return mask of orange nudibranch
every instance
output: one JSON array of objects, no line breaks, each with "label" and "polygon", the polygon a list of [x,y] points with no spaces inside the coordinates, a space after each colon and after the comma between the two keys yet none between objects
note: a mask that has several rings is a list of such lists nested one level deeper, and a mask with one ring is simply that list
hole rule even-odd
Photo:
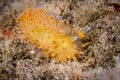
[{"label": "orange nudibranch", "polygon": [[[76,60],[76,55],[79,54],[80,51],[78,51],[77,46],[74,41],[73,39],[75,35],[74,34],[70,35],[66,35],[67,31],[69,31],[72,33],[73,30],[71,30],[72,29],[72,25],[71,27],[67,21],[67,23],[66,25],[64,20],[56,20],[55,17],[50,14],[51,13],[42,8],[31,8],[27,10],[26,10],[19,16],[17,20],[17,24],[20,30],[24,35],[25,36],[27,41],[31,43],[35,46],[41,48],[43,52],[43,54],[45,54],[53,59],[57,61],[64,62],[68,60]],[[78,36],[82,38],[84,38],[84,32],[78,32]],[[70,30],[68,29],[70,28]]]}]

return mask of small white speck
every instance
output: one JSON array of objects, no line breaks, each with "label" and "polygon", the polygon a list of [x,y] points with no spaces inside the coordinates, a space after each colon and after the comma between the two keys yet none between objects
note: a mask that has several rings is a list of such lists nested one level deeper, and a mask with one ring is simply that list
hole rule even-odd
[{"label": "small white speck", "polygon": [[32,51],[29,52],[32,54],[34,54],[36,52],[32,50]]}]

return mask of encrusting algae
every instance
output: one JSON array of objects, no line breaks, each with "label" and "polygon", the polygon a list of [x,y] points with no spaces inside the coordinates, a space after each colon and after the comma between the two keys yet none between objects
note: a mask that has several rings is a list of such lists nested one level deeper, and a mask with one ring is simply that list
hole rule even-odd
[{"label": "encrusting algae", "polygon": [[[31,43],[36,47],[42,49],[42,53],[47,55],[47,56],[52,58],[53,59],[57,61],[64,62],[66,62],[68,60],[76,60],[76,55],[84,54],[82,52],[83,51],[78,51],[77,46],[74,41],[73,39],[75,36],[74,31],[75,33],[75,26],[73,25],[70,26],[68,22],[64,23],[66,22],[63,20],[59,20],[57,19],[44,9],[42,8],[30,8],[22,13],[17,20],[18,27],[22,32],[26,38],[27,42]],[[78,32],[79,39],[80,38],[84,38],[84,32]],[[72,34],[67,35],[67,31]]]}]

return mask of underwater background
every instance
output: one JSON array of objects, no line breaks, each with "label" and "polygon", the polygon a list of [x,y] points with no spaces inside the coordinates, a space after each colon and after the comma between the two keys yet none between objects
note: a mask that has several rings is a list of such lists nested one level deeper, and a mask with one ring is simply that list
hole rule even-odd
[{"label": "underwater background", "polygon": [[[0,0],[0,80],[119,80],[120,78],[120,0]],[[27,31],[26,26],[30,26],[29,19],[35,20],[39,21],[40,20],[44,21],[41,23],[34,23],[37,21],[33,21],[34,27],[42,25],[43,33],[40,33],[38,29],[34,29],[36,33],[29,31],[24,34],[24,30]],[[47,39],[48,41],[49,37],[44,37],[45,34],[55,36],[49,39],[57,41],[61,40],[65,40],[66,44],[64,47],[63,44],[58,42],[56,44],[52,44],[50,40],[52,47],[48,48]],[[29,14],[30,11],[24,15],[21,15],[26,11],[32,8],[43,9],[47,12],[43,13],[37,13]],[[49,20],[52,15],[55,19],[55,24],[54,24]],[[47,53],[50,51],[51,52],[50,56],[45,57],[44,52]],[[65,33],[64,37],[60,37],[59,31]],[[19,16],[23,16],[21,20],[23,24],[16,22],[21,17]],[[62,28],[58,29],[60,28],[52,29],[55,25],[56,24]],[[48,29],[44,29],[44,25],[50,26],[50,30]],[[72,52],[77,49],[77,55],[73,55]],[[43,40],[43,42],[36,42],[39,40]],[[38,19],[34,16],[38,14]],[[30,40],[28,41],[26,40],[26,36]],[[43,47],[38,47],[44,43]],[[19,25],[22,28],[19,31]],[[55,49],[57,45],[60,48]],[[53,56],[57,54],[57,58]],[[27,18],[26,15],[30,15]],[[75,45],[73,48],[73,42]],[[55,33],[59,35],[54,35]],[[39,36],[42,35],[42,39],[41,36]],[[44,42],[45,39],[45,44]]]}]

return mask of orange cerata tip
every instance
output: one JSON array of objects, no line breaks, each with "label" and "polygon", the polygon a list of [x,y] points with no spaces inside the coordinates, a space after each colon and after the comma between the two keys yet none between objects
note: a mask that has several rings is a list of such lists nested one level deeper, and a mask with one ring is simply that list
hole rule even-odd
[{"label": "orange cerata tip", "polygon": [[82,43],[82,48],[86,47],[88,45],[86,43]]},{"label": "orange cerata tip", "polygon": [[84,51],[80,51],[79,54],[82,54],[80,55],[84,54]]},{"label": "orange cerata tip", "polygon": [[78,31],[78,37],[81,39],[85,38],[85,32],[83,31]]},{"label": "orange cerata tip", "polygon": [[66,20],[66,24],[69,24],[68,20],[67,22]]}]

